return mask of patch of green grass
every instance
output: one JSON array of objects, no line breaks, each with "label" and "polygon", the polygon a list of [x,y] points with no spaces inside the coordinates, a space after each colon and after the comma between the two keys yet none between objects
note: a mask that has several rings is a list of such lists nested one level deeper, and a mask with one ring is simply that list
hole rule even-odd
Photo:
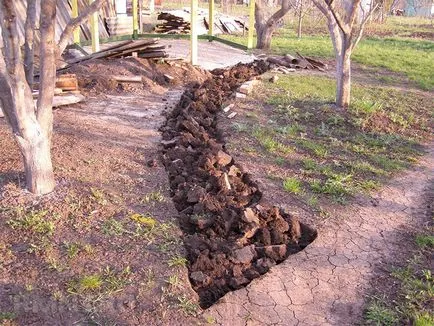
[{"label": "patch of green grass", "polygon": [[293,152],[293,148],[285,145],[277,140],[276,139],[273,134],[272,131],[260,128],[256,128],[253,132],[253,136],[257,139],[260,144],[267,152],[274,153],[288,154],[292,152]]},{"label": "patch of green grass", "polygon": [[434,235],[424,234],[420,234],[416,236],[416,240],[415,240],[418,246],[422,248],[434,248]]},{"label": "patch of green grass", "polygon": [[196,316],[199,308],[199,306],[191,300],[189,299],[185,296],[181,296],[177,298],[178,300],[178,307],[183,311],[185,315],[190,316]]},{"label": "patch of green grass", "polygon": [[116,235],[118,236],[123,234],[127,231],[124,226],[123,223],[113,218],[111,218],[103,222],[102,228],[101,228],[104,234],[109,235]]},{"label": "patch of green grass", "polygon": [[290,178],[285,178],[283,182],[283,189],[287,192],[294,194],[300,194],[302,191],[302,185],[301,181],[294,177],[288,177]]},{"label": "patch of green grass", "polygon": [[365,315],[366,320],[368,325],[389,326],[395,325],[398,320],[396,313],[392,310],[386,306],[382,302],[378,300],[373,300],[369,305],[366,310]]},{"label": "patch of green grass", "polygon": [[106,267],[103,272],[85,275],[84,275],[67,283],[67,292],[71,294],[81,295],[94,294],[101,296],[109,295],[113,293],[117,292],[121,290],[130,282],[129,277],[130,279],[131,272],[129,267],[124,268],[122,271],[118,272],[114,271],[108,267]]},{"label": "patch of green grass", "polygon": [[24,230],[43,235],[51,235],[54,233],[55,227],[54,223],[47,218],[48,211],[44,210],[36,211],[32,210],[28,212],[21,210],[17,210],[17,218],[8,220],[7,223],[12,229]]},{"label": "patch of green grass", "polygon": [[347,196],[353,193],[354,189],[352,187],[352,174],[334,174],[327,178],[324,182],[319,180],[313,180],[310,185],[313,192],[331,195],[333,199],[337,202],[341,203],[345,203]]},{"label": "patch of green grass", "polygon": [[160,191],[154,191],[149,193],[144,196],[141,202],[144,203],[156,203],[163,202],[165,198],[164,197],[163,193]]},{"label": "patch of green grass", "polygon": [[313,140],[306,139],[296,140],[297,145],[301,146],[301,147],[310,151],[316,156],[320,158],[324,158],[327,157],[328,153],[328,149],[323,145]]},{"label": "patch of green grass", "polygon": [[176,267],[180,266],[181,267],[185,267],[188,261],[187,260],[185,257],[176,256],[172,256],[167,262],[169,267]]},{"label": "patch of green grass", "polygon": [[391,172],[399,170],[401,170],[407,167],[408,165],[404,163],[403,162],[393,158],[389,158],[388,156],[379,154],[377,154],[371,156],[371,160],[375,163],[383,170],[387,172]]},{"label": "patch of green grass", "polygon": [[[380,314],[380,317],[394,317],[392,318],[385,318],[386,322],[393,322],[386,324],[401,325],[433,325],[434,320],[433,309],[434,287],[434,280],[431,269],[432,261],[432,257],[434,253],[434,247],[432,243],[432,227],[426,232],[416,235],[414,240],[417,245],[412,251],[412,256],[403,267],[396,268],[392,271],[390,283],[394,288],[396,292],[391,296],[384,299],[381,306],[382,311],[393,311],[392,315],[384,314]],[[365,318],[377,316],[371,312],[369,308],[377,303],[375,299],[368,304],[367,314],[365,312]],[[380,325],[387,325],[384,323],[376,323]]]},{"label": "patch of green grass", "polygon": [[76,242],[72,243],[64,243],[64,245],[66,249],[68,258],[72,259],[72,258],[76,257],[78,253],[79,253],[81,249],[81,245],[79,243],[75,243]]},{"label": "patch of green grass", "polygon": [[96,202],[101,205],[106,205],[107,203],[107,199],[105,198],[106,196],[103,190],[95,188],[90,188],[90,192],[93,200]]},{"label": "patch of green grass", "polygon": [[16,318],[16,314],[13,312],[0,312],[0,322],[10,321],[15,319]]}]

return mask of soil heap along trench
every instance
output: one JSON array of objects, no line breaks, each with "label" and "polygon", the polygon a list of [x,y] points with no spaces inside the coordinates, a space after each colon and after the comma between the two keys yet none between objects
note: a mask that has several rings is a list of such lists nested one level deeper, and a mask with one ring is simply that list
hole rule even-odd
[{"label": "soil heap along trench", "polygon": [[269,70],[268,64],[263,61],[256,61],[250,64],[239,64],[227,70],[219,69],[212,71],[213,77],[201,84],[196,84],[184,92],[179,103],[169,115],[165,124],[161,129],[163,137],[163,162],[168,173],[174,204],[180,215],[180,224],[185,236],[184,241],[188,255],[190,280],[195,291],[199,294],[201,307],[205,308],[209,307],[227,292],[246,286],[249,282],[265,273],[273,266],[283,261],[290,255],[303,249],[316,238],[317,234],[315,230],[299,222],[297,218],[286,213],[282,209],[263,203],[259,204],[262,195],[256,184],[248,173],[244,173],[225,150],[225,144],[221,132],[217,127],[218,114],[224,101],[244,82]]}]

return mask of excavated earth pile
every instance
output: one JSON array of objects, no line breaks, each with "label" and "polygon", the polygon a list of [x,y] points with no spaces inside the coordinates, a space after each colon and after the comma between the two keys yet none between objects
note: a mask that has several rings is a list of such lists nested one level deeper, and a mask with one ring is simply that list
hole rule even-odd
[{"label": "excavated earth pile", "polygon": [[212,71],[213,77],[201,84],[194,85],[182,95],[180,102],[169,115],[165,124],[161,129],[163,136],[163,162],[167,170],[175,206],[180,213],[180,224],[185,235],[184,241],[188,254],[190,280],[195,291],[199,294],[201,306],[207,308],[228,292],[245,286],[254,279],[265,273],[273,266],[285,260],[287,256],[303,249],[316,238],[316,231],[298,221],[297,218],[286,213],[281,209],[260,202],[262,195],[257,185],[248,173],[244,173],[242,169],[225,150],[225,143],[221,134],[217,127],[218,114],[224,101],[244,82],[269,70],[268,64],[262,60],[246,65],[240,64],[226,70],[220,69]]}]

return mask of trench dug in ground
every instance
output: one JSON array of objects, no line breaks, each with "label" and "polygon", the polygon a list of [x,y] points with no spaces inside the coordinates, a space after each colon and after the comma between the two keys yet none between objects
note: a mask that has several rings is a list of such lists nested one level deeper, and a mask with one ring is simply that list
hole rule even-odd
[{"label": "trench dug in ground", "polygon": [[242,169],[225,150],[225,143],[221,133],[217,126],[217,118],[223,103],[242,83],[259,75],[268,70],[268,65],[261,60],[247,65],[240,64],[226,70],[218,69],[212,72],[212,77],[201,84],[194,85],[183,94],[179,103],[167,118],[166,124],[161,128],[163,135],[163,162],[168,173],[175,208],[180,212],[180,224],[184,234],[184,241],[188,254],[190,280],[195,291],[199,294],[201,307],[205,308],[209,307],[227,292],[244,287],[254,279],[267,272],[271,267],[284,261],[288,256],[303,249],[317,237],[316,231],[277,207],[260,202],[262,195],[256,184],[248,173],[244,173]]}]

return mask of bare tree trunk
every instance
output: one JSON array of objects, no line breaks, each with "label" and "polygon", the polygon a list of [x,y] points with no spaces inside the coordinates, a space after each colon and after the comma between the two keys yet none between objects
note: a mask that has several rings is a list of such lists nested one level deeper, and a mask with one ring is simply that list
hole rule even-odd
[{"label": "bare tree trunk", "polygon": [[[348,108],[350,103],[351,95],[351,50],[343,48],[341,55],[337,55],[336,59],[337,63],[336,70],[337,85],[336,94],[336,105],[340,108]],[[343,43],[346,44],[345,40]]]},{"label": "bare tree trunk", "polygon": [[[17,17],[14,2],[7,0],[0,0],[0,23],[4,45],[0,59],[0,101],[6,117],[23,156],[26,175],[26,183],[28,190],[38,195],[47,194],[54,189],[55,183],[50,150],[50,141],[47,135],[47,130],[51,130],[49,126],[45,131],[37,119],[31,90],[29,85],[26,81],[26,76],[21,58],[20,46],[18,38]],[[51,0],[42,0],[43,16],[49,19],[53,14],[53,5],[55,10],[56,1]],[[51,38],[42,35],[53,35],[53,42],[44,45],[54,47],[54,29],[46,28],[49,32],[41,30],[41,38],[47,41]],[[41,56],[41,64],[46,59]],[[49,121],[45,116],[42,120]]]},{"label": "bare tree trunk", "polygon": [[256,27],[257,33],[257,41],[256,48],[261,49],[270,49],[271,45],[272,35],[274,31],[274,27],[267,26],[267,24],[263,24],[259,25],[259,23]]},{"label": "bare tree trunk", "polygon": [[[24,163],[27,189],[31,192],[37,194],[46,194],[52,192],[55,186],[55,183],[51,158],[51,145],[49,140],[40,129],[39,132],[34,134],[32,137],[26,139],[22,138],[17,139],[24,159]],[[36,123],[31,127],[38,129],[38,124]]]},{"label": "bare tree trunk", "polygon": [[270,49],[272,36],[280,19],[284,17],[286,13],[291,9],[290,5],[289,0],[282,0],[281,8],[271,16],[268,20],[265,18],[265,14],[260,1],[257,1],[255,8],[255,26],[257,33],[257,43],[256,47],[259,49]]},{"label": "bare tree trunk", "polygon": [[41,126],[47,138],[49,143],[51,143],[53,122],[52,104],[53,100],[56,76],[55,26],[56,18],[56,6],[57,0],[42,0],[41,5],[40,28],[41,32],[40,53],[40,71],[44,72],[40,74],[39,87],[39,95],[37,103],[37,119]]},{"label": "bare tree trunk", "polygon": [[25,32],[24,55],[24,67],[27,81],[31,88],[33,84],[34,70],[34,43],[33,45],[35,31],[36,27],[36,0],[27,0],[27,9],[26,11],[27,15],[25,25]]}]

